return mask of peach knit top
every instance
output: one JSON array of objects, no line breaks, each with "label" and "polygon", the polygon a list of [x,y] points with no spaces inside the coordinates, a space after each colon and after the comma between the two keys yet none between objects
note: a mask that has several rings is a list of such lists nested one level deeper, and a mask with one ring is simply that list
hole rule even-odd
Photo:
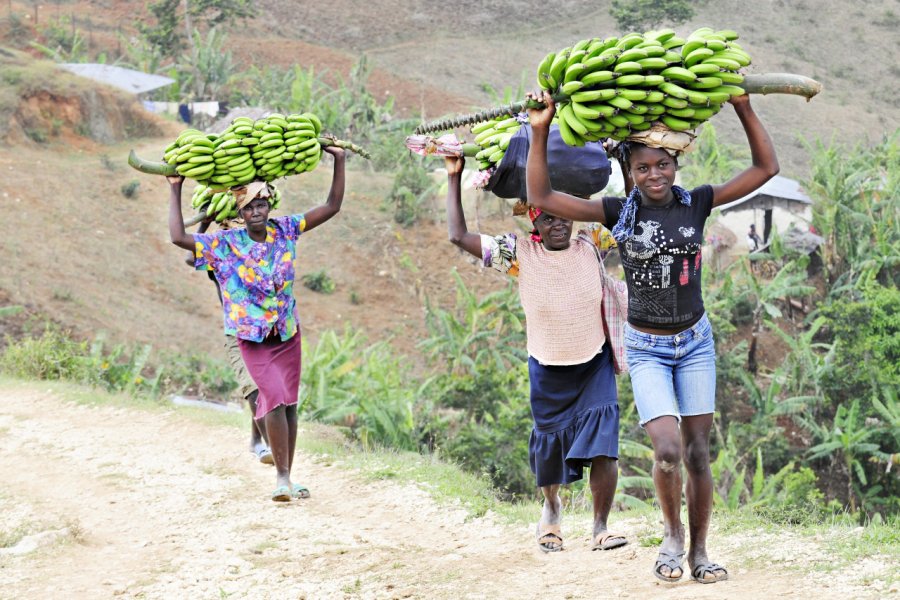
[{"label": "peach knit top", "polygon": [[605,340],[601,311],[602,291],[598,259],[594,249],[586,242],[574,237],[566,250],[548,251],[541,243],[513,233],[494,237],[482,235],[482,254],[483,264],[518,277],[520,300],[526,316],[527,348],[529,354],[544,365],[572,365],[586,363],[602,350]]}]

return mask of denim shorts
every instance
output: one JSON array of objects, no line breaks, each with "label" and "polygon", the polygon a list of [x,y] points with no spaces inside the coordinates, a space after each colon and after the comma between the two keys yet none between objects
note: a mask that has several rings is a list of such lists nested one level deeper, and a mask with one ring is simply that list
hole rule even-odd
[{"label": "denim shorts", "polygon": [[625,344],[630,377],[641,426],[652,420],[662,416],[674,416],[680,421],[681,417],[713,413],[715,409],[715,397],[716,381],[714,340],[710,323],[705,313],[702,318],[690,328],[673,335],[657,335],[641,332],[625,324]]}]

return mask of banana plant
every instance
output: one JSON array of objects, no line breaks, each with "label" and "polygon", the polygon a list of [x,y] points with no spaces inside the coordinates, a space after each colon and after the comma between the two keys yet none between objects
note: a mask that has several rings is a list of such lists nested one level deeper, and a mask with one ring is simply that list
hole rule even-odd
[{"label": "banana plant", "polygon": [[869,147],[860,144],[852,148],[835,142],[827,146],[821,142],[809,146],[812,162],[812,174],[805,187],[815,199],[813,206],[813,223],[828,242],[823,248],[823,258],[828,279],[832,284],[833,293],[839,294],[860,284],[860,279],[876,278],[883,284],[900,282],[900,221],[897,217],[900,205],[900,133],[894,132],[877,145]]},{"label": "banana plant", "polygon": [[868,485],[864,462],[868,456],[873,456],[882,450],[878,444],[870,441],[877,431],[867,425],[860,411],[860,401],[856,398],[849,406],[842,404],[838,407],[832,423],[824,425],[802,414],[796,415],[798,422],[812,434],[818,442],[808,450],[807,459],[811,461],[825,459],[839,464],[844,473],[851,510],[857,510],[857,498],[866,498],[863,487]]},{"label": "banana plant", "polygon": [[[763,330],[764,321],[770,321],[782,317],[782,312],[774,302],[790,297],[805,296],[815,291],[815,287],[805,284],[806,276],[805,270],[797,260],[791,260],[784,265],[770,281],[765,281],[750,268],[750,259],[745,257],[741,262],[745,280],[750,289],[752,302],[754,303],[752,337],[748,357],[748,368],[754,374],[757,370],[756,353],[759,333]],[[765,253],[762,257],[769,258]]]},{"label": "banana plant", "polygon": [[790,334],[777,327],[771,329],[789,349],[783,364],[788,392],[811,402],[813,408],[824,396],[823,380],[833,371],[836,347],[835,342],[827,343],[814,341],[827,320],[819,316],[803,331]]},{"label": "banana plant", "polygon": [[505,370],[511,365],[522,363],[526,359],[524,319],[515,289],[511,286],[481,297],[468,289],[456,270],[452,273],[456,283],[456,307],[453,312],[432,305],[430,301],[426,303],[426,324],[431,336],[418,345],[434,358],[439,358],[451,372],[475,374],[480,364],[489,364],[494,368]]}]

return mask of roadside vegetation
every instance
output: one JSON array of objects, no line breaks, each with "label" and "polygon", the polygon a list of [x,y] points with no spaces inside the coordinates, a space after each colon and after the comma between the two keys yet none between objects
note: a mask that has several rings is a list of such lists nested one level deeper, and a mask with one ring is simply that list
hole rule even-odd
[{"label": "roadside vegetation", "polygon": [[[722,271],[707,267],[707,306],[717,331],[719,404],[712,450],[716,505],[723,510],[747,509],[773,522],[809,525],[844,518],[895,522],[900,514],[900,397],[900,292],[897,288],[900,260],[900,204],[898,138],[894,135],[873,146],[812,145],[814,170],[806,187],[815,195],[813,226],[827,239],[819,272],[809,275],[810,256],[793,254],[777,239],[758,259],[767,269],[752,268],[746,256]],[[428,336],[418,346],[432,366],[423,377],[411,374],[408,360],[394,352],[389,341],[370,342],[358,331],[327,332],[305,349],[301,409],[305,418],[337,426],[366,449],[384,447],[445,459],[488,479],[500,499],[534,498],[533,478],[527,466],[527,434],[530,424],[523,315],[513,284],[480,298],[457,275],[455,307],[445,309],[425,302]],[[1,372],[24,379],[63,379],[151,397],[183,393],[225,397],[237,386],[225,363],[198,356],[154,356],[151,348],[74,341],[52,326],[30,338],[12,340],[0,358]],[[627,376],[618,379],[622,417],[622,475],[616,501],[622,506],[643,506],[652,500],[651,453],[636,417]],[[782,359],[765,362],[753,348],[764,331],[784,349]],[[566,490],[568,502],[585,505],[590,497],[583,483]],[[790,299],[800,299],[808,311],[794,309]]]}]

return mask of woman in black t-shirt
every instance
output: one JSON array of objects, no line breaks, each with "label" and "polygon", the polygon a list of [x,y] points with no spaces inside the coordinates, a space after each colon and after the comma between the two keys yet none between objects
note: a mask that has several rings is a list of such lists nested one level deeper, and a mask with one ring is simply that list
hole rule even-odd
[{"label": "woman in black t-shirt", "polygon": [[625,140],[618,148],[628,198],[604,198],[602,202],[586,200],[552,190],[547,171],[546,136],[556,108],[548,92],[528,94],[547,107],[528,111],[533,133],[527,164],[527,194],[531,205],[566,219],[600,222],[611,228],[619,246],[629,292],[629,312],[625,335],[628,363],[641,423],[651,437],[655,458],[653,478],[664,521],[664,537],[652,573],[662,581],[675,582],[683,576],[682,561],[685,555],[685,533],[680,516],[682,482],[681,465],[682,459],[688,475],[686,490],[690,535],[687,558],[693,580],[708,584],[728,578],[727,570],[707,558],[706,541],[712,505],[712,478],[709,463],[709,438],[715,403],[715,360],[712,331],[704,311],[701,289],[701,247],[704,222],[713,208],[753,192],[780,171],[773,143],[745,95],[730,100],[747,136],[753,164],[723,185],[704,185],[689,191],[674,185],[678,152]]}]

